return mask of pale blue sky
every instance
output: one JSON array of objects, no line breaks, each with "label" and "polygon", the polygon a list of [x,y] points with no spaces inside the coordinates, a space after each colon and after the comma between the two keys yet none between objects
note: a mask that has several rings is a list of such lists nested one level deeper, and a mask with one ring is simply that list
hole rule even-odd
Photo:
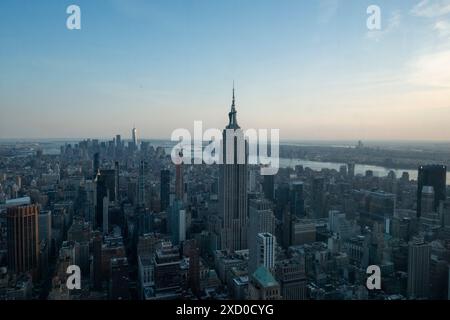
[{"label": "pale blue sky", "polygon": [[[193,120],[203,120],[205,127],[223,128],[226,123],[231,97],[231,85],[235,79],[239,124],[245,128],[280,128],[281,139],[373,139],[450,140],[450,0],[370,0],[160,0],[48,0],[44,1],[2,0],[0,4],[0,138],[31,138],[111,137],[117,133],[128,137],[134,122],[142,137],[168,139],[175,128],[193,128]],[[381,7],[382,31],[368,32],[366,25],[366,9],[371,3]],[[66,29],[66,7],[74,3],[81,7],[82,30]]]}]

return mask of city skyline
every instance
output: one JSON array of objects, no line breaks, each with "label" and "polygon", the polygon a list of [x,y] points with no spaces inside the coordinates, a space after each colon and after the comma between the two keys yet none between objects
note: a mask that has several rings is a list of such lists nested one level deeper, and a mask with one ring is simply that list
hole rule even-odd
[{"label": "city skyline", "polygon": [[[20,143],[0,145],[0,300],[141,300],[157,302],[161,300],[263,300],[443,300],[449,298],[450,242],[450,201],[445,152],[412,149],[406,150],[365,147],[360,140],[355,148],[284,145],[283,151],[291,157],[317,158],[325,161],[337,156],[342,162],[337,169],[323,168],[319,170],[308,164],[293,163],[277,169],[273,175],[265,175],[248,161],[249,143],[240,144],[238,136],[246,129],[240,127],[237,115],[239,108],[233,91],[227,124],[222,133],[225,162],[217,164],[177,162],[165,147],[139,140],[138,129],[133,125],[132,139],[126,142],[118,135],[107,141],[92,139],[61,145],[59,154],[45,154],[44,150]],[[395,166],[419,164],[416,180],[410,170],[390,171],[385,175],[376,175],[375,166],[367,166],[362,175],[356,165],[367,161]],[[245,156],[242,163],[236,162],[240,152]],[[444,161],[440,165],[432,164],[439,157]],[[180,158],[185,154],[174,146]]]},{"label": "city skyline", "polygon": [[349,2],[329,0],[315,2],[285,1],[212,2],[184,1],[122,1],[97,2],[77,1],[82,13],[82,30],[67,30],[65,23],[67,18],[66,9],[72,1],[28,3],[23,11],[23,1],[3,1],[0,5],[0,37],[4,44],[0,53],[0,93],[2,97],[0,135],[3,139],[27,139],[111,137],[118,133],[127,138],[134,123],[141,138],[168,139],[175,128],[189,128],[195,120],[202,120],[206,127],[221,128],[226,124],[222,117],[225,112],[232,82],[236,80],[236,94],[240,107],[240,121],[245,128],[279,128],[281,140],[356,140],[450,141],[450,129],[446,122],[450,115],[450,88],[449,1],[376,1],[381,10],[381,31],[369,31],[366,26],[368,1]]}]

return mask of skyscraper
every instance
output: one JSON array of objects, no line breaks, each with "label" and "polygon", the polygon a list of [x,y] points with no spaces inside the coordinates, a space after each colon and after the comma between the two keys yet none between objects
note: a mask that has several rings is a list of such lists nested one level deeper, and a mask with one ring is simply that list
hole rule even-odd
[{"label": "skyscraper", "polygon": [[[231,110],[229,113],[229,123],[223,132],[222,147],[222,152],[223,164],[220,165],[219,186],[219,212],[222,220],[221,241],[221,248],[232,251],[247,249],[247,174],[248,146],[243,137],[243,133],[237,122],[236,116],[234,87],[233,92]],[[234,134],[233,141],[227,141],[227,131]],[[243,158],[243,163],[238,163]]]},{"label": "skyscraper", "polygon": [[120,199],[120,192],[119,188],[120,186],[119,182],[120,172],[119,162],[117,161],[115,161],[115,191],[115,201],[119,203]]},{"label": "skyscraper", "polygon": [[293,182],[290,197],[290,201],[291,213],[295,216],[301,218],[305,216],[304,203],[304,197],[303,190],[304,190],[303,186],[303,182]]},{"label": "skyscraper", "polygon": [[434,211],[436,211],[438,207],[440,202],[446,199],[446,174],[447,168],[443,165],[425,165],[419,167],[418,172],[418,178],[417,201],[417,217],[421,217],[421,198],[422,190],[423,186],[432,186],[434,190]]},{"label": "skyscraper", "polygon": [[145,207],[145,169],[146,165],[144,161],[142,160],[141,159],[140,163],[138,179],[138,190],[137,195],[138,193],[137,206],[140,207]]},{"label": "skyscraper", "polygon": [[116,201],[116,186],[117,188],[116,179],[116,174],[115,170],[105,169],[101,169],[97,175],[96,180],[96,228],[105,232],[109,231],[104,229],[107,224],[108,226],[108,215],[109,201]]},{"label": "skyscraper", "polygon": [[137,129],[134,127],[133,126],[132,133],[132,144],[133,150],[136,150],[138,148],[137,133]]},{"label": "skyscraper", "polygon": [[263,180],[263,190],[265,198],[271,201],[275,200],[274,199],[274,175],[264,175]]},{"label": "skyscraper", "polygon": [[160,194],[161,204],[160,208],[162,212],[163,211],[169,206],[170,198],[170,171],[168,170],[161,170],[160,183]]},{"label": "skyscraper", "polygon": [[172,239],[172,243],[176,245],[182,242],[186,239],[186,212],[181,201],[177,199],[172,203],[170,210],[171,229]]},{"label": "skyscraper", "polygon": [[431,249],[430,245],[424,242],[423,238],[416,238],[409,243],[408,258],[408,297],[413,299],[428,298],[430,283],[430,255]]},{"label": "skyscraper", "polygon": [[7,244],[9,269],[13,272],[18,273],[31,271],[35,271],[38,266],[39,246],[38,218],[40,209],[37,205],[21,205],[7,208],[6,216],[7,230]]},{"label": "skyscraper", "polygon": [[93,167],[93,174],[94,178],[95,178],[99,170],[100,164],[100,156],[98,152],[94,154]]},{"label": "skyscraper", "polygon": [[258,240],[259,234],[266,233],[275,234],[275,217],[272,210],[272,205],[270,201],[266,199],[250,199],[249,214],[248,239],[249,257],[249,272],[250,274],[254,272],[260,264],[258,264],[259,259]]},{"label": "skyscraper", "polygon": [[116,137],[116,148],[119,149],[122,147],[121,135],[117,134]]},{"label": "skyscraper", "polygon": [[52,231],[51,224],[52,226],[51,219],[51,211],[41,211],[38,216],[38,222],[39,238],[39,242],[46,240],[49,245],[50,245],[52,237]]},{"label": "skyscraper", "polygon": [[317,219],[326,217],[326,214],[324,206],[325,204],[325,182],[323,177],[317,177],[313,179],[312,188],[312,197],[313,217]]},{"label": "skyscraper", "polygon": [[[184,180],[183,163],[181,163],[176,165],[176,169],[175,186],[175,194],[177,199],[183,201],[184,199]],[[179,157],[183,159],[183,152],[182,149],[179,153]]]},{"label": "skyscraper", "polygon": [[[257,234],[256,241],[256,267],[263,266],[267,268],[268,270],[273,271],[275,264],[275,251],[276,241],[275,237],[270,233],[265,232]],[[250,270],[252,273],[256,270]]]},{"label": "skyscraper", "polygon": [[347,174],[349,178],[353,178],[355,174],[355,163],[353,162],[351,162],[347,164]]}]

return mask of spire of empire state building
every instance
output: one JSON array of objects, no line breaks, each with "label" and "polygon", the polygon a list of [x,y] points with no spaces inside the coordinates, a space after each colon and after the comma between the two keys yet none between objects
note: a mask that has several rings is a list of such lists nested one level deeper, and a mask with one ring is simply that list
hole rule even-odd
[{"label": "spire of empire state building", "polygon": [[231,110],[228,115],[229,117],[229,123],[226,129],[240,129],[240,128],[237,122],[236,114],[237,114],[235,106],[235,90],[234,85],[233,83],[232,100]]}]

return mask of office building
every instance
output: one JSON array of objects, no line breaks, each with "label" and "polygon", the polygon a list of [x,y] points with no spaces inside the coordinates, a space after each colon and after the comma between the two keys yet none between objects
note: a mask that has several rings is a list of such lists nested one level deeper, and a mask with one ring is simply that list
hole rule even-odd
[{"label": "office building", "polygon": [[160,197],[161,201],[160,210],[164,212],[169,205],[170,203],[170,171],[168,170],[161,170],[160,185]]},{"label": "office building", "polygon": [[250,273],[255,271],[258,265],[258,243],[257,243],[259,234],[264,233],[275,234],[275,218],[272,209],[272,204],[269,200],[265,199],[251,199],[250,202],[249,216],[248,237],[248,243],[250,259],[249,264],[249,271]]},{"label": "office building", "polygon": [[434,211],[437,211],[440,201],[444,201],[446,198],[446,174],[447,170],[446,166],[440,165],[424,165],[419,167],[418,172],[418,178],[417,201],[417,217],[420,217],[422,212],[421,208],[422,206],[421,200],[422,188],[425,186],[432,186],[434,191]]},{"label": "office building", "polygon": [[423,238],[416,237],[409,243],[408,256],[408,285],[407,289],[408,297],[412,299],[425,299],[429,297],[430,281],[430,257],[431,249],[430,245],[424,242]]},{"label": "office building", "polygon": [[16,206],[8,207],[6,213],[7,237],[8,263],[9,270],[15,273],[19,273],[32,271],[36,271],[38,266],[39,252],[39,240],[38,219],[40,208],[36,205],[22,205]]},{"label": "office building", "polygon": [[[243,136],[243,133],[237,122],[235,104],[234,87],[231,109],[229,113],[229,123],[223,132],[223,146],[222,153],[223,163],[219,168],[219,214],[222,221],[222,228],[220,237],[221,241],[221,248],[233,251],[247,248],[247,221],[248,217],[247,212],[247,170],[248,146]],[[235,133],[234,141],[227,141],[227,131]],[[229,145],[233,146],[230,151]]]},{"label": "office building", "polygon": [[264,196],[267,200],[274,201],[275,197],[274,196],[275,189],[274,182],[274,175],[264,175],[263,178],[263,190]]}]

